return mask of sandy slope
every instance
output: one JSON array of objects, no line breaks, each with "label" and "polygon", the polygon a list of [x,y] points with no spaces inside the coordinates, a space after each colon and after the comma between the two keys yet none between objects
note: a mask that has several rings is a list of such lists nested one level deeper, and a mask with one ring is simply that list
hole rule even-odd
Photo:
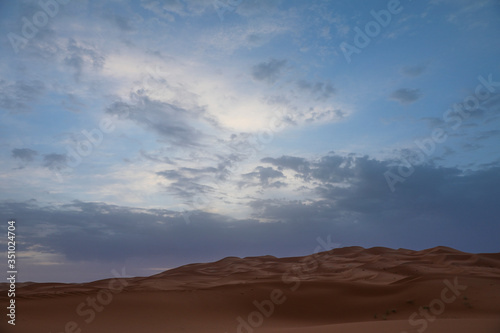
[{"label": "sandy slope", "polygon": [[[372,322],[352,323],[329,325],[307,327],[295,328],[284,328],[268,330],[263,330],[260,332],[271,333],[282,333],[286,332],[295,333],[373,333],[400,332],[418,332],[417,328],[410,329],[407,320],[393,320],[384,322]],[[425,332],[428,333],[441,333],[445,332],[464,333],[478,332],[485,333],[499,333],[500,319],[439,319],[429,325]]]},{"label": "sandy slope", "polygon": [[[279,259],[271,256],[242,258],[229,257],[213,263],[187,265],[146,278],[112,279],[83,284],[18,284],[16,327],[6,325],[6,319],[0,323],[0,332],[77,332],[107,333],[148,332],[264,332],[318,332],[449,332],[500,333],[500,254],[470,254],[443,247],[419,251],[400,249],[348,247],[305,257]],[[5,291],[0,298],[2,308],[6,303]]]}]

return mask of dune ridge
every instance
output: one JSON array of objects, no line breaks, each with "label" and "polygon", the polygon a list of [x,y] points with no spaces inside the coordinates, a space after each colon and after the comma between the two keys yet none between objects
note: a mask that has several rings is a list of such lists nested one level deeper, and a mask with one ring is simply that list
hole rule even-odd
[{"label": "dune ridge", "polygon": [[[474,324],[475,332],[500,333],[500,253],[472,254],[441,246],[419,251],[378,247],[366,249],[354,245],[302,257],[277,258],[272,256],[238,258],[228,257],[215,262],[189,264],[146,277],[110,279],[78,284],[44,283],[21,283],[17,285],[18,323],[15,328],[0,324],[1,332],[66,332],[68,327],[76,332],[245,332],[416,332],[422,329],[426,332],[464,332]],[[4,305],[6,284],[0,284],[0,300]]]}]

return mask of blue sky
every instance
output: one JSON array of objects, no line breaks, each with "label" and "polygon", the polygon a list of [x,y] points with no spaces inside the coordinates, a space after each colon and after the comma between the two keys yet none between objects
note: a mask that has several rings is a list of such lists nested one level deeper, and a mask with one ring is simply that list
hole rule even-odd
[{"label": "blue sky", "polygon": [[314,252],[318,237],[329,238],[339,246],[361,245],[421,249],[441,244],[472,252],[498,252],[500,179],[500,19],[500,5],[496,0],[366,1],[193,0],[81,1],[45,0],[0,4],[0,203],[2,220],[17,219],[21,280],[48,281],[84,281],[111,276],[111,270],[126,266],[129,275],[150,275],[181,264],[219,259],[231,255],[304,255]]}]

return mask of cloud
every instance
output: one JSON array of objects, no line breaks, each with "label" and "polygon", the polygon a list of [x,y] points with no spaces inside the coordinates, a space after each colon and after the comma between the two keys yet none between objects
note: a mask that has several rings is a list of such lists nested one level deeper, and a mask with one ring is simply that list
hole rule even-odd
[{"label": "cloud", "polygon": [[441,0],[439,1],[431,1],[431,5],[439,5],[444,3],[450,6],[449,14],[446,17],[447,21],[453,24],[456,24],[469,29],[480,27],[483,28],[488,28],[490,21],[486,19],[478,20],[476,12],[491,13],[496,13],[498,3],[494,0],[476,0],[478,1],[464,0],[453,1],[445,0]]},{"label": "cloud", "polygon": [[260,63],[256,65],[252,68],[252,75],[255,80],[261,81],[265,81],[271,84],[277,81],[279,78],[283,69],[285,68],[287,61],[283,59],[283,60],[272,59],[268,61]]},{"label": "cloud", "polygon": [[124,120],[127,119],[132,121],[146,130],[151,131],[173,146],[180,147],[202,147],[209,137],[193,125],[202,123],[201,115],[204,111],[200,109],[185,109],[170,103],[153,100],[144,95],[132,93],[132,103],[120,101],[115,102],[106,109],[106,113],[117,116]]},{"label": "cloud", "polygon": [[42,95],[45,90],[45,86],[43,82],[37,80],[33,81],[17,81],[14,83],[9,83],[4,80],[0,80],[0,108],[16,113],[28,111],[30,110],[30,104],[38,99]]},{"label": "cloud", "polygon": [[345,157],[337,155],[333,154],[321,157],[318,161],[307,161],[306,159],[289,156],[283,156],[279,158],[265,158],[260,161],[273,164],[282,170],[290,169],[296,172],[296,177],[303,179],[307,181],[316,180],[326,183],[338,183],[346,181],[354,177],[352,173],[356,170],[350,167],[359,159],[351,155]]},{"label": "cloud", "polygon": [[410,104],[416,101],[422,97],[423,95],[419,89],[412,89],[402,88],[393,92],[390,97],[391,99],[399,102],[402,104]]},{"label": "cloud", "polygon": [[105,57],[93,46],[84,44],[86,43],[79,42],[72,38],[71,37],[68,41],[66,49],[67,54],[64,60],[64,64],[74,69],[75,73],[75,79],[78,80],[82,74],[83,70],[87,68],[95,70],[99,70],[103,68],[105,61]]},{"label": "cloud", "polygon": [[141,5],[146,9],[152,12],[156,15],[162,18],[172,22],[176,20],[176,15],[183,17],[190,16],[198,16],[205,12],[208,9],[213,9],[214,5],[214,2],[210,0],[195,0],[191,1],[169,0],[141,0]]},{"label": "cloud", "polygon": [[[109,262],[113,263],[122,262],[136,258],[147,261],[155,258],[158,265],[173,267],[198,261],[217,260],[229,255],[244,256],[272,254],[277,255],[311,253],[317,245],[316,238],[322,236],[328,230],[309,230],[305,224],[302,232],[288,235],[286,239],[282,239],[278,247],[276,241],[286,233],[286,225],[261,223],[253,219],[238,220],[222,215],[198,211],[190,212],[191,223],[187,225],[181,213],[163,209],[144,209],[91,202],[74,201],[70,204],[41,206],[33,202],[0,202],[0,217],[5,220],[14,216],[18,221],[22,221],[23,249],[37,249],[37,252],[59,254],[68,262],[92,261],[96,263]],[[84,276],[86,272],[78,272]]]},{"label": "cloud", "polygon": [[310,175],[312,166],[312,162],[311,162],[304,158],[291,156],[285,156],[285,155],[278,158],[267,157],[260,160],[263,163],[267,163],[276,166],[280,171],[287,170],[292,170],[296,172],[295,177],[300,178],[306,180],[310,179]]},{"label": "cloud", "polygon": [[276,12],[279,12],[280,6],[283,2],[283,0],[254,0],[252,1],[242,1],[237,8],[237,12],[241,15],[249,17],[254,16],[259,17],[265,15],[276,15]]},{"label": "cloud", "polygon": [[[289,33],[293,28],[288,24],[277,24],[276,17],[269,17],[263,20],[262,16],[259,16],[259,20],[253,20],[251,24],[241,26],[237,25],[229,29],[223,29],[211,30],[200,38],[199,42],[206,47],[218,52],[224,51],[227,54],[231,54],[237,50],[247,50],[262,47],[269,44],[271,41],[279,36]],[[213,14],[216,15],[215,9]]]},{"label": "cloud", "polygon": [[297,86],[302,92],[306,92],[312,94],[310,95],[316,96],[316,100],[326,100],[333,96],[336,92],[336,90],[330,82],[325,83],[320,81],[314,82],[309,82],[305,80],[297,80]]},{"label": "cloud", "polygon": [[[231,255],[243,256],[268,254],[283,256],[311,253],[316,245],[316,238],[331,235],[333,240],[342,244],[355,244],[367,247],[379,245],[420,249],[441,244],[472,252],[494,252],[498,250],[498,241],[500,208],[497,203],[500,192],[500,163],[494,163],[474,171],[424,165],[415,166],[414,173],[399,184],[396,193],[390,192],[383,173],[391,168],[397,170],[397,161],[372,159],[367,156],[342,156],[332,153],[314,160],[290,156],[262,159],[282,170],[294,171],[295,175],[309,189],[306,197],[295,199],[273,198],[269,199],[251,198],[245,205],[253,210],[253,218],[242,219],[196,210],[181,213],[165,209],[145,209],[94,202],[75,201],[69,204],[40,206],[33,202],[0,202],[0,218],[5,219],[14,217],[22,222],[23,246],[41,252],[61,255],[68,263],[84,261],[120,263],[137,257],[139,262],[155,259],[163,265],[170,266],[217,259]],[[213,168],[188,169],[166,170],[159,174],[169,181],[179,182],[192,181],[216,172]],[[271,185],[275,179],[284,179],[284,172],[262,165],[246,176]],[[191,222],[187,225],[184,219],[187,213]],[[278,186],[273,190],[290,192]]]},{"label": "cloud", "polygon": [[182,13],[183,9],[182,3],[178,0],[165,0],[161,1],[145,0],[141,0],[141,4],[144,8],[153,12],[158,15],[164,16],[166,12],[178,13]]},{"label": "cloud", "polygon": [[163,152],[152,153],[154,152],[147,152],[141,149],[140,153],[142,157],[150,161],[156,162],[159,163],[172,164],[176,164],[167,156],[165,155],[168,153],[161,151]]},{"label": "cloud", "polygon": [[420,120],[426,123],[429,128],[433,129],[439,127],[444,127],[446,124],[444,120],[440,118],[434,117],[424,117],[420,118]]},{"label": "cloud", "polygon": [[225,170],[222,168],[209,167],[199,168],[194,168],[180,167],[182,168],[161,171],[156,173],[157,175],[162,177],[171,182],[165,185],[166,190],[178,197],[184,199],[186,204],[192,205],[196,197],[204,196],[210,194],[214,191],[213,187],[203,183],[211,183],[223,177]]},{"label": "cloud", "polygon": [[[287,184],[283,182],[279,181],[273,181],[274,179],[279,178],[286,178],[284,174],[281,171],[275,170],[271,167],[266,167],[258,166],[253,172],[241,175],[246,179],[259,179],[259,185],[265,188],[270,187],[274,187],[278,188],[286,186]],[[244,185],[249,185],[248,183]]]},{"label": "cloud", "polygon": [[12,150],[12,157],[20,160],[26,163],[32,162],[37,154],[39,153],[34,150],[26,148],[16,148]]},{"label": "cloud", "polygon": [[269,163],[277,166],[279,170],[290,169],[295,171],[298,173],[304,173],[306,174],[310,172],[310,162],[304,158],[291,156],[282,156],[278,158],[267,157],[260,160],[264,163]]},{"label": "cloud", "polygon": [[313,109],[303,113],[299,113],[299,118],[302,118],[305,122],[310,123],[321,122],[333,120],[339,120],[343,119],[346,115],[346,113],[339,109],[333,109],[317,111]]},{"label": "cloud", "polygon": [[412,66],[406,66],[401,69],[401,73],[409,77],[416,77],[422,74],[427,70],[428,65],[427,63],[425,64],[418,65]]},{"label": "cloud", "polygon": [[[417,244],[408,235],[418,236],[420,244],[426,243],[427,230],[437,228],[441,230],[448,230],[449,234],[434,238],[435,244],[449,242],[458,247],[475,242],[468,239],[466,229],[473,233],[479,229],[471,221],[480,221],[483,229],[493,228],[500,210],[495,203],[495,198],[500,195],[500,162],[472,172],[454,168],[439,167],[429,164],[415,165],[413,174],[399,183],[396,192],[391,192],[383,174],[390,169],[397,174],[397,169],[401,162],[389,160],[378,160],[363,156],[342,156],[331,154],[314,161],[308,161],[302,158],[286,156],[279,158],[266,158],[262,160],[284,169],[295,170],[295,178],[303,179],[306,185],[312,187],[317,196],[301,200],[267,200],[257,199],[250,204],[255,210],[254,218],[263,218],[278,221],[289,221],[301,216],[309,221],[328,221],[350,225],[356,221],[366,230],[378,230],[377,234],[388,231],[393,239],[399,238],[404,239],[407,244]],[[387,231],[394,226],[398,230]]]},{"label": "cloud", "polygon": [[478,141],[487,140],[488,140],[494,137],[500,136],[500,130],[491,130],[487,131],[484,131],[478,132],[474,139]]},{"label": "cloud", "polygon": [[52,154],[47,154],[43,156],[43,166],[50,169],[51,170],[59,170],[67,167],[67,162],[68,158],[67,155],[63,154],[51,153]]},{"label": "cloud", "polygon": [[117,15],[112,15],[112,21],[119,29],[123,31],[128,32],[135,30],[136,28],[134,23],[135,23],[132,19],[124,17]]},{"label": "cloud", "polygon": [[[483,183],[489,176],[494,183],[500,180],[500,174],[496,174],[500,169],[499,165],[472,173],[468,173],[456,168],[445,168],[428,165],[417,165],[413,174],[400,184],[397,193],[392,193],[389,189],[383,174],[388,170],[394,170],[395,161],[371,159],[367,156],[356,156],[352,155],[344,156],[330,154],[314,161],[309,161],[303,158],[284,156],[277,158],[266,158],[261,160],[284,169],[294,170],[297,177],[315,186],[315,190],[320,196],[320,206],[328,202],[336,210],[377,215],[387,209],[396,212],[400,210],[403,214],[415,213],[419,215],[426,214],[425,207],[430,208],[438,202],[447,202],[449,206],[443,207],[443,214],[451,206],[450,195],[457,200],[465,201],[474,186],[474,179],[480,179]],[[492,199],[486,197],[494,195],[497,190],[491,188],[491,192],[482,194],[483,199],[492,204]],[[452,195],[453,188],[464,190]],[[474,201],[469,204],[481,206],[481,202]],[[458,217],[451,209],[449,214]]]}]

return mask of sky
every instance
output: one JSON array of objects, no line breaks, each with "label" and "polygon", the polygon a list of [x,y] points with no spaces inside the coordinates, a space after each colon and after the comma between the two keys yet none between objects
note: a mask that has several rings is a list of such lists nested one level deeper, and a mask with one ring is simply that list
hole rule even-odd
[{"label": "sky", "polygon": [[422,249],[442,245],[473,253],[500,251],[500,2],[493,0],[362,1],[286,0],[56,0],[0,2],[0,220],[5,236],[0,238],[1,251],[6,255],[8,221],[15,218],[19,281],[82,282],[111,277],[114,269],[130,276],[147,276],[188,263],[214,261],[229,256],[297,256],[337,247],[353,246]]}]

